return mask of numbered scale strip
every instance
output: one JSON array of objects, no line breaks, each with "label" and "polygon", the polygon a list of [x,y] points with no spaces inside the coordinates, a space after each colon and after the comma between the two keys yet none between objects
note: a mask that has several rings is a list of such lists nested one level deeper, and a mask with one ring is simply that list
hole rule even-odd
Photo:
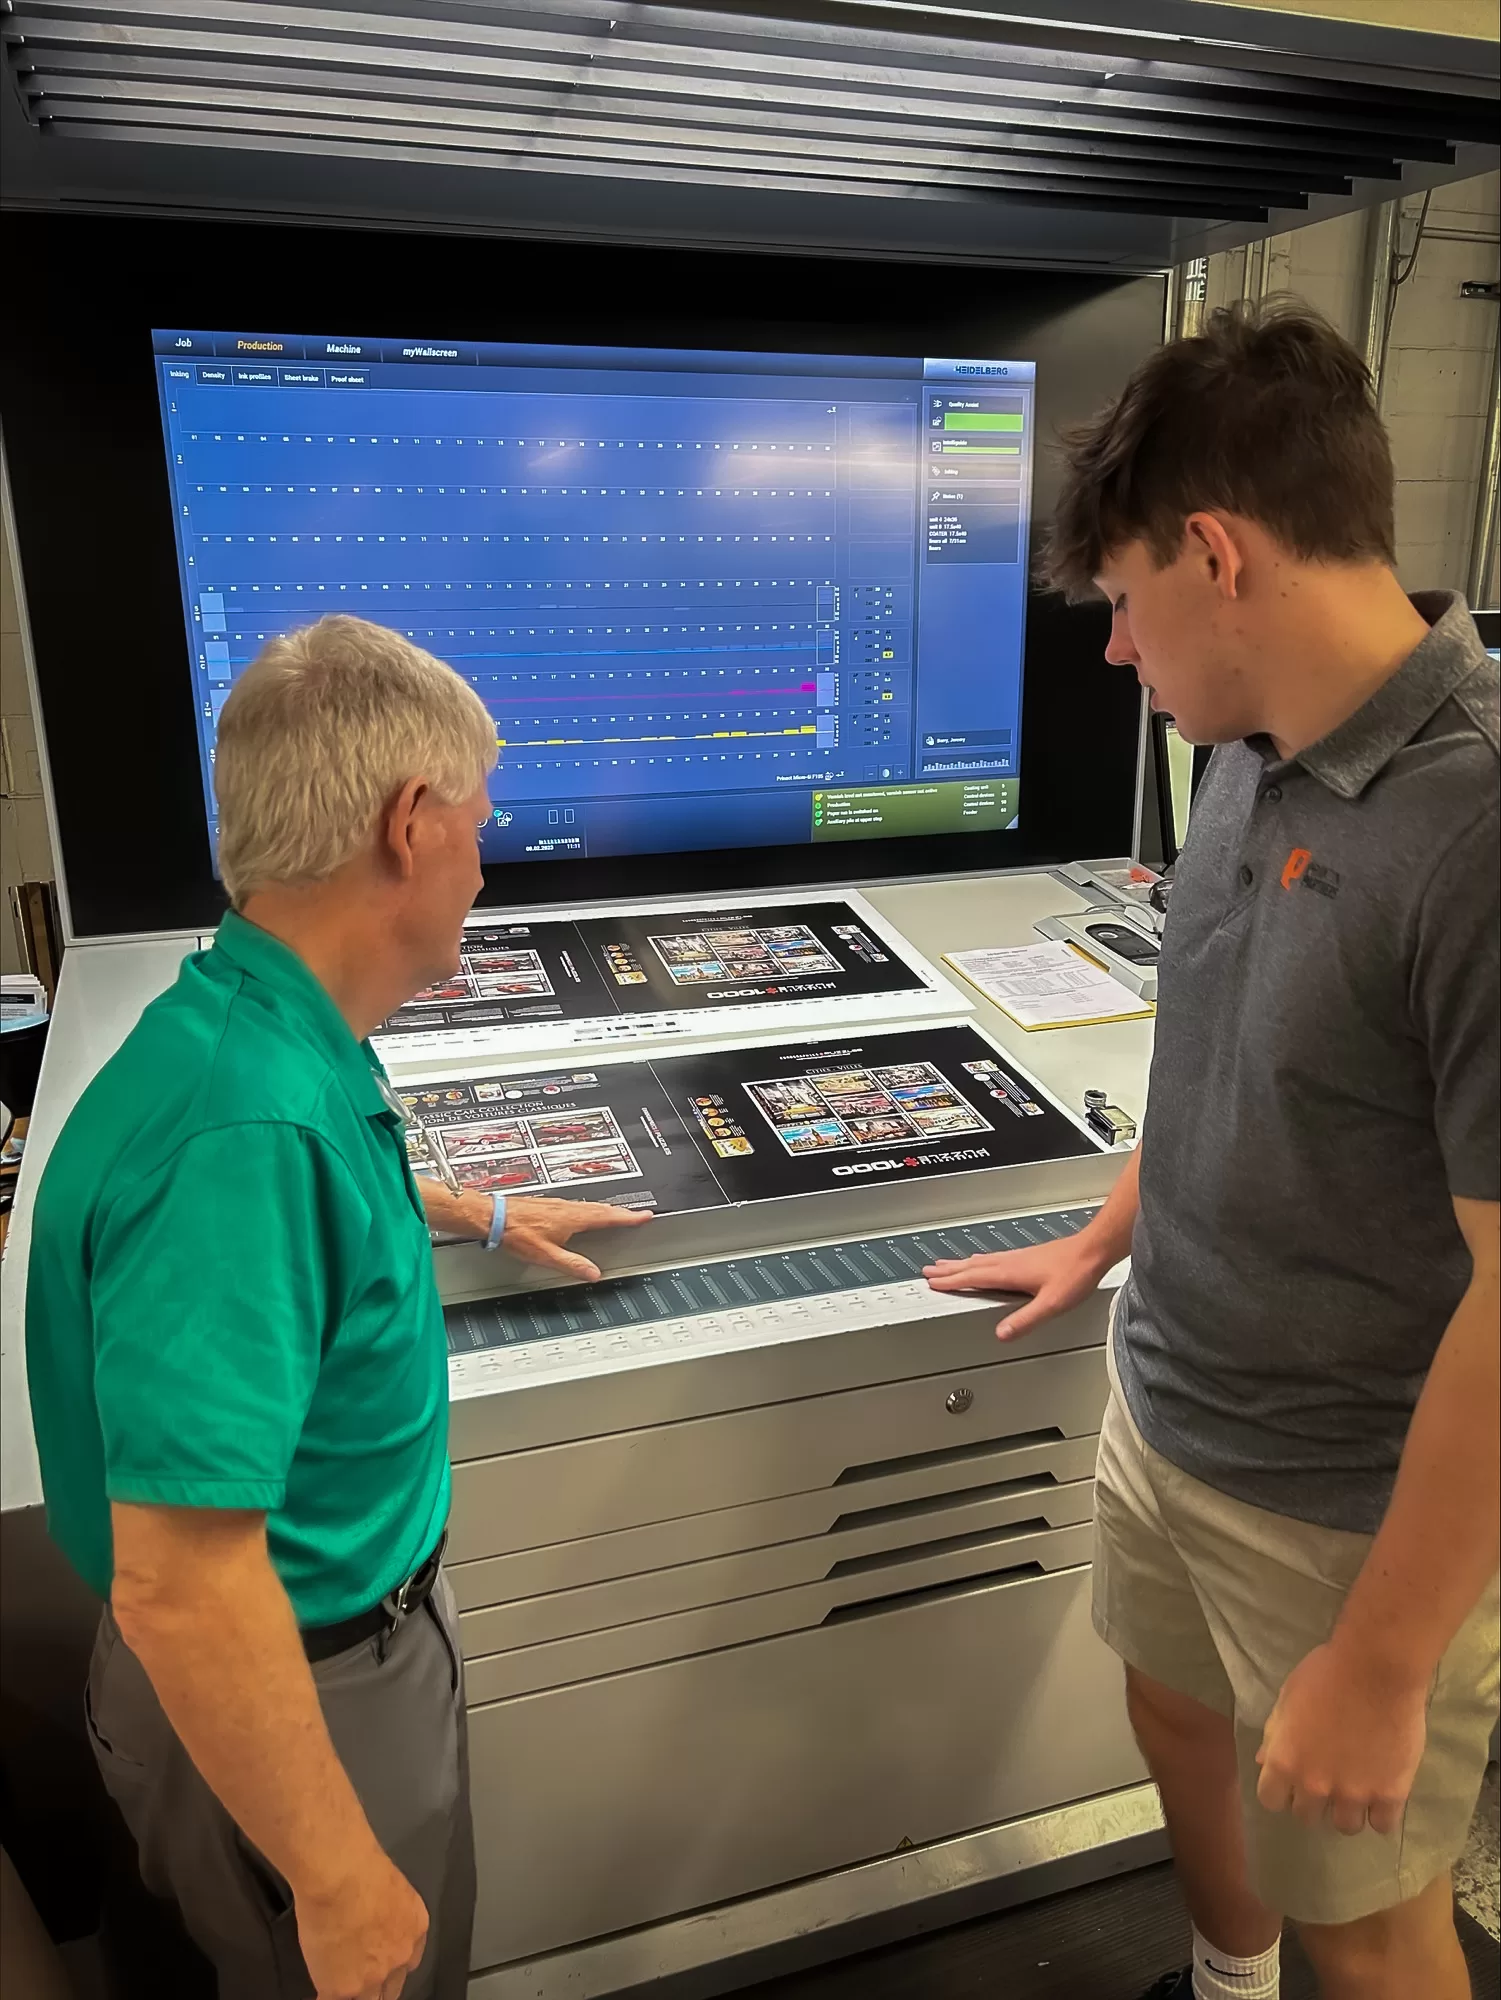
[{"label": "numbered scale strip", "polygon": [[623,1333],[704,1316],[784,1305],[837,1294],[912,1282],[934,1260],[1029,1247],[1077,1233],[1098,1210],[1089,1206],[921,1230],[675,1268],[660,1272],[449,1306],[445,1315],[451,1357],[530,1343]]}]

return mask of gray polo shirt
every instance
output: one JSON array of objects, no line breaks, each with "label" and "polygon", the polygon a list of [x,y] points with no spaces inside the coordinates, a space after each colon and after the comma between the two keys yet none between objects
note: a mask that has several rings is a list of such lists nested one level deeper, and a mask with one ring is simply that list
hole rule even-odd
[{"label": "gray polo shirt", "polygon": [[1498,1200],[1498,676],[1459,597],[1438,593],[1413,600],[1433,630],[1362,709],[1319,742],[1284,762],[1264,738],[1220,748],[1197,797],[1163,938],[1155,1051],[1141,1161],[1141,1208],[1117,1323],[1117,1355],[1125,1396],[1140,1431],[1160,1454],[1213,1487],[1264,1509],[1342,1529],[1373,1533],[1386,1510],[1411,1414],[1471,1268],[1451,1199]]}]

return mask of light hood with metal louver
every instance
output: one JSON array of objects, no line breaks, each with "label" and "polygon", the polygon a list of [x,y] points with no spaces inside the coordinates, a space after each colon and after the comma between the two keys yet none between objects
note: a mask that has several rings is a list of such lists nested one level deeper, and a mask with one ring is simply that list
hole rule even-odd
[{"label": "light hood with metal louver", "polygon": [[532,230],[1069,258],[1125,265],[1167,261],[1283,223],[1490,165],[1497,90],[1485,43],[1372,30],[1186,0],[1132,9],[1130,23],[1053,21],[952,6],[813,0],[707,7],[586,0],[508,0],[508,4],[240,5],[234,0],[9,0],[4,18],[7,201],[423,220]]}]

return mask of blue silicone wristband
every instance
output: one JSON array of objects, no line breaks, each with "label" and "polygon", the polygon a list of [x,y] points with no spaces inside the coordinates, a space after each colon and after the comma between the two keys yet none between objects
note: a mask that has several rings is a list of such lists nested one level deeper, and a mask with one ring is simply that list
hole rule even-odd
[{"label": "blue silicone wristband", "polygon": [[507,1197],[500,1193],[492,1193],[493,1213],[490,1227],[484,1246],[487,1251],[493,1251],[499,1246],[504,1232],[507,1208]]}]

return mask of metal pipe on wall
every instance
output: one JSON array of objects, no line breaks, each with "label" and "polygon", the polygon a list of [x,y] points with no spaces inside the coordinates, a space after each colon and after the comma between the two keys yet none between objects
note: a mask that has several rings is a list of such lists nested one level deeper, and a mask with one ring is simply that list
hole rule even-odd
[{"label": "metal pipe on wall", "polygon": [[1473,609],[1494,601],[1497,594],[1492,578],[1495,565],[1498,518],[1498,480],[1501,476],[1501,326],[1498,326],[1497,342],[1493,352],[1490,410],[1472,533],[1465,596]]},{"label": "metal pipe on wall", "polygon": [[1388,200],[1368,212],[1366,251],[1364,356],[1379,406],[1398,211],[1398,203]]},{"label": "metal pipe on wall", "polygon": [[1242,299],[1256,305],[1266,296],[1270,263],[1270,241],[1264,237],[1245,245],[1242,267]]}]

